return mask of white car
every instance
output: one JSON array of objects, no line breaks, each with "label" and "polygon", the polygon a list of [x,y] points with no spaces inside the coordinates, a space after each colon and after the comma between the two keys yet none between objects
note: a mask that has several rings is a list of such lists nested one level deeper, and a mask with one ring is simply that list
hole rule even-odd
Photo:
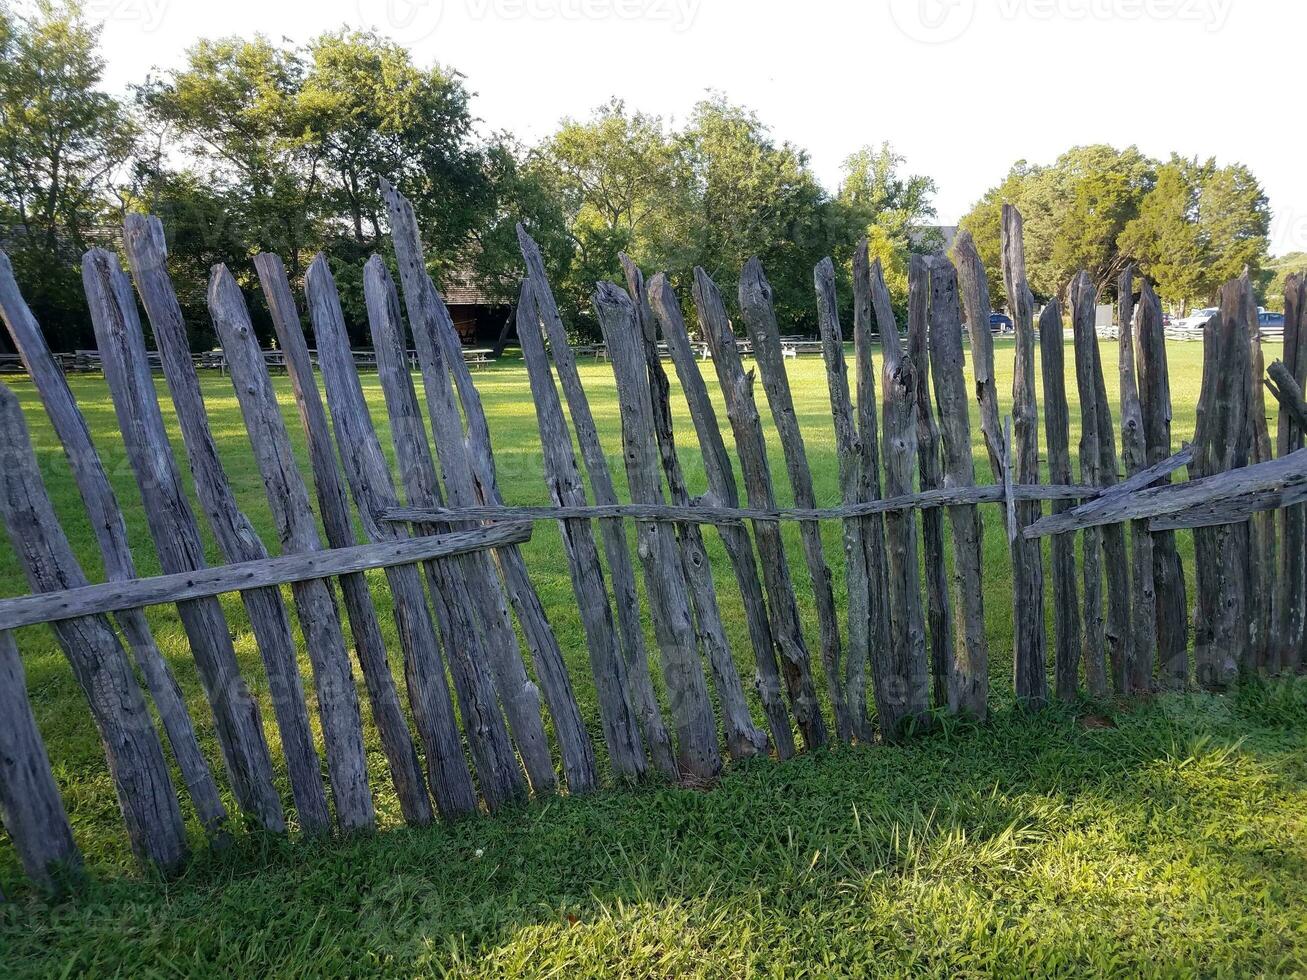
[{"label": "white car", "polygon": [[1213,307],[1197,310],[1173,325],[1173,329],[1180,331],[1187,331],[1200,332],[1212,317],[1219,312],[1219,308]]}]

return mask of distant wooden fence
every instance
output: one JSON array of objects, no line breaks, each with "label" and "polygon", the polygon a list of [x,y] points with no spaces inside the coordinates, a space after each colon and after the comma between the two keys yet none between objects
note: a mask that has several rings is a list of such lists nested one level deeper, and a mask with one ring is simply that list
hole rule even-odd
[{"label": "distant wooden fence", "polygon": [[[1227,284],[1206,335],[1203,385],[1193,446],[1174,447],[1161,304],[1127,269],[1120,282],[1119,406],[1109,404],[1095,325],[1096,290],[1083,274],[1069,288],[1080,415],[1079,482],[1073,483],[1061,305],[1052,302],[1034,323],[1018,212],[1003,211],[1003,271],[1015,323],[1015,381],[1007,419],[999,407],[985,270],[965,233],[952,254],[912,260],[908,324],[896,323],[879,265],[856,250],[852,325],[840,323],[833,265],[823,260],[814,278],[843,504],[819,509],[784,361],[799,347],[779,334],[764,269],[754,260],[742,271],[739,300],[747,341],[780,442],[784,476],[773,474],[754,385],[716,284],[698,269],[691,294],[702,337],[691,340],[679,300],[663,275],[649,282],[625,256],[626,287],[601,283],[594,300],[618,391],[630,502],[621,502],[536,244],[519,229],[526,274],[516,312],[552,506],[514,507],[501,497],[486,415],[442,298],[430,279],[410,204],[384,184],[401,282],[375,256],[364,269],[365,299],[399,471],[392,472],[365,402],[332,274],[321,256],[307,269],[303,299],[318,350],[308,351],[299,308],[279,258],[263,254],[255,261],[308,443],[312,480],[302,476],[242,294],[224,266],[214,268],[208,303],[279,536],[274,558],[241,512],[218,455],[156,218],[130,217],[123,240],[131,278],[107,250],[88,251],[82,265],[99,357],[164,574],[138,577],[123,517],[82,412],[0,256],[0,313],[66,453],[105,561],[107,583],[88,582],[53,511],[15,395],[0,385],[0,510],[33,594],[0,601],[0,811],[28,875],[39,887],[58,888],[74,878],[81,861],[27,697],[14,628],[49,622],[83,690],[101,736],[131,845],[142,861],[170,873],[188,858],[175,772],[211,841],[231,832],[220,777],[250,826],[280,833],[288,826],[273,767],[285,767],[298,825],[306,833],[365,831],[376,823],[361,714],[371,711],[405,821],[418,826],[561,791],[593,791],[601,768],[559,644],[520,550],[535,520],[558,521],[598,698],[598,724],[614,778],[712,781],[730,758],[910,737],[939,709],[984,718],[990,698],[979,505],[1000,507],[1011,554],[1016,696],[1028,708],[1073,697],[1232,684],[1242,672],[1301,670],[1307,593],[1306,305],[1302,278],[1289,279],[1284,357],[1268,372],[1281,408],[1274,443],[1267,422],[1257,315],[1247,277]],[[175,603],[210,707],[223,767],[216,775],[142,608]],[[762,720],[754,719],[727,635],[706,553],[705,527],[720,537],[744,604]],[[240,671],[218,594],[239,592],[261,653],[282,757],[274,763],[259,705]],[[204,515],[228,564],[206,567],[199,526],[168,440],[151,368],[164,372]],[[708,493],[692,499],[677,455],[665,357],[680,380],[703,457]],[[363,572],[383,569],[392,597],[400,649],[387,650]],[[841,521],[848,603],[838,608],[819,523]],[[313,736],[285,584],[310,658],[322,745]],[[796,587],[779,530],[797,521],[808,580]],[[976,398],[991,482],[976,482],[970,401]],[[1194,533],[1197,579],[1186,583],[1174,539],[1177,529]],[[648,610],[642,610],[626,521],[634,521]],[[1040,483],[1041,428],[1035,365],[1043,375],[1042,437],[1052,482]],[[815,600],[815,649],[799,613],[799,594]],[[709,360],[726,405],[723,427],[703,372]],[[390,654],[401,657],[411,716],[402,709]],[[788,481],[796,506],[778,508],[776,479]],[[970,324],[971,380],[964,375],[963,323]],[[654,692],[654,659],[668,691],[665,706]],[[158,348],[147,352],[138,298]]]}]

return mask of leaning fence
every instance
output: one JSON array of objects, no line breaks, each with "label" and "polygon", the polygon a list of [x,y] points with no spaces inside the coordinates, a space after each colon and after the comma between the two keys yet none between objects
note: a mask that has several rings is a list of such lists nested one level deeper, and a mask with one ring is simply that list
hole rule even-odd
[{"label": "leaning fence", "polygon": [[[536,244],[519,228],[525,275],[516,313],[552,505],[517,507],[502,498],[487,418],[404,197],[383,184],[400,281],[374,256],[363,272],[366,306],[397,466],[392,470],[365,401],[332,273],[320,256],[306,272],[302,299],[317,350],[308,349],[299,306],[280,258],[264,254],[255,263],[280,346],[275,365],[259,348],[243,294],[225,267],[214,267],[207,300],[280,540],[274,557],[241,510],[217,452],[157,218],[129,217],[123,244],[130,274],[104,249],[86,253],[82,273],[102,368],[163,574],[139,577],[118,501],[66,377],[0,255],[0,313],[65,451],[103,557],[107,582],[90,583],[56,517],[15,395],[0,385],[0,511],[33,594],[0,601],[0,812],[27,874],[39,888],[61,888],[76,877],[80,856],[29,701],[13,630],[45,622],[52,628],[97,724],[131,847],[144,864],[172,873],[195,846],[181,816],[178,791],[187,792],[207,840],[232,833],[231,798],[247,826],[283,833],[289,820],[274,774],[287,774],[295,824],[307,833],[366,831],[377,823],[362,715],[370,712],[405,821],[418,826],[553,793],[596,790],[602,766],[561,647],[520,548],[535,521],[558,522],[597,695],[599,740],[615,779],[712,780],[730,759],[914,737],[939,710],[984,718],[991,698],[979,506],[1000,508],[1011,557],[1015,692],[1021,704],[1234,683],[1242,673],[1301,670],[1307,601],[1306,284],[1289,278],[1283,356],[1266,373],[1248,277],[1228,283],[1204,336],[1204,372],[1193,444],[1173,446],[1164,324],[1158,295],[1127,268],[1118,284],[1120,405],[1110,404],[1096,330],[1096,289],[1083,273],[1068,288],[1080,422],[1078,484],[1072,462],[1062,305],[1050,302],[1035,322],[1018,212],[1004,208],[1002,270],[1015,325],[1015,380],[1006,418],[1000,406],[985,268],[965,233],[953,252],[911,261],[907,324],[897,323],[879,264],[855,251],[852,324],[841,324],[834,266],[823,260],[813,277],[843,503],[819,508],[785,364],[795,343],[780,336],[763,267],[752,260],[740,275],[739,308],[754,364],[748,371],[718,286],[697,269],[691,295],[700,336],[691,339],[680,299],[662,274],[649,281],[623,256],[626,285],[600,284],[594,300],[618,394],[629,500],[621,500]],[[222,764],[213,766],[142,609],[174,603],[203,687]],[[705,535],[718,537],[743,602],[761,719],[754,716],[721,613]],[[266,720],[238,663],[219,594],[239,592],[262,659],[273,717]],[[704,463],[708,493],[692,498],[677,454],[666,357],[681,384]],[[163,370],[202,512],[227,564],[210,568],[150,370]],[[310,474],[300,472],[268,370],[287,371],[309,450]],[[380,568],[391,592],[399,649],[387,649],[364,573]],[[848,599],[841,611],[820,532],[821,521],[840,521]],[[806,580],[794,582],[781,524],[797,521]],[[972,456],[972,401],[977,401],[990,481],[980,483]],[[754,382],[760,380],[784,464],[773,471]],[[1186,582],[1176,532],[1194,534],[1197,579]],[[298,670],[295,620],[308,648],[312,688]],[[1281,405],[1273,441],[1263,391],[1270,388]],[[810,592],[816,613],[815,645],[799,608]],[[306,690],[313,691],[322,736],[315,740]],[[778,482],[787,480],[795,506],[778,507]],[[709,390],[715,380],[725,404],[724,425]],[[158,350],[147,351],[138,299]],[[277,726],[279,759],[271,752],[265,725]]]}]

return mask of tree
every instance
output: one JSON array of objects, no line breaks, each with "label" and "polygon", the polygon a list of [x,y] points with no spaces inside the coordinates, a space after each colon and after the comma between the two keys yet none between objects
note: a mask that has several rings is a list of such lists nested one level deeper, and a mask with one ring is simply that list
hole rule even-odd
[{"label": "tree", "polygon": [[132,152],[136,131],[119,102],[99,90],[104,65],[98,51],[100,29],[88,23],[80,3],[39,0],[30,18],[0,13],[0,190],[0,237],[35,313],[57,348],[89,342],[85,303],[77,270],[81,253],[96,239],[97,231],[109,209],[113,182]]}]

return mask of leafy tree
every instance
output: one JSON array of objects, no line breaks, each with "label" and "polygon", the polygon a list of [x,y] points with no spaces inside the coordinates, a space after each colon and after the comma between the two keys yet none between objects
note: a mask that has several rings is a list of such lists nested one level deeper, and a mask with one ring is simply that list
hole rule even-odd
[{"label": "leafy tree", "polygon": [[31,15],[24,18],[0,11],[0,196],[0,236],[31,306],[57,348],[90,343],[78,264],[82,252],[97,240],[97,232],[110,206],[112,183],[132,152],[136,132],[120,103],[98,89],[104,68],[98,49],[100,29],[87,22],[81,3],[38,0]]}]

